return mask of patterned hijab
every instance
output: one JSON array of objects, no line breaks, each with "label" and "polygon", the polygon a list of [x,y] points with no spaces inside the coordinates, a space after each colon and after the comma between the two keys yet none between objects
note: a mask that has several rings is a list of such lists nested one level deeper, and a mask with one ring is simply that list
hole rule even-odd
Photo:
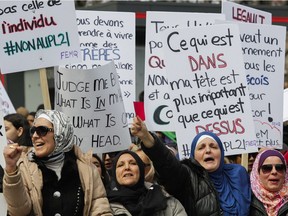
[{"label": "patterned hijab", "polygon": [[259,174],[259,168],[263,163],[267,157],[272,156],[276,156],[280,158],[282,162],[286,165],[286,163],[284,157],[281,153],[276,150],[266,150],[258,154],[254,162],[250,176],[251,186],[253,192],[257,199],[261,202],[262,202],[265,208],[268,215],[271,216],[276,216],[279,210],[288,200],[288,171],[286,168],[285,179],[283,186],[280,191],[276,192],[271,192],[265,189],[260,181]]},{"label": "patterned hijab", "polygon": [[55,110],[38,110],[35,116],[35,120],[38,118],[44,118],[51,122],[53,125],[54,132],[55,148],[53,152],[47,157],[49,161],[49,158],[57,157],[60,155],[64,155],[64,153],[70,151],[73,147],[74,136],[74,132],[73,127],[67,116],[63,113],[59,111]]},{"label": "patterned hijab", "polygon": [[203,139],[208,137],[214,140],[218,143],[221,153],[221,159],[219,167],[216,171],[212,172],[208,172],[210,178],[213,183],[215,188],[218,193],[221,208],[225,216],[232,215],[239,215],[244,216],[249,215],[249,211],[251,199],[251,191],[249,179],[249,176],[245,168],[240,165],[236,164],[224,164],[224,151],[222,143],[218,136],[211,132],[205,131],[196,135],[192,142],[191,149],[190,157],[194,158],[194,155],[197,144],[203,140]]}]

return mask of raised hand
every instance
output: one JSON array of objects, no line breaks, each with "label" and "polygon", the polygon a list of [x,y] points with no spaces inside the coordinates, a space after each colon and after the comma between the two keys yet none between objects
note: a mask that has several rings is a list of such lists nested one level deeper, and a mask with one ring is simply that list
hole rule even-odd
[{"label": "raised hand", "polygon": [[23,147],[20,146],[16,143],[12,144],[8,144],[8,145],[4,147],[3,153],[6,165],[5,169],[8,174],[13,172],[16,171],[17,167],[17,162],[19,159],[23,150]]},{"label": "raised hand", "polygon": [[154,144],[154,139],[152,135],[149,132],[144,122],[143,122],[138,116],[133,119],[133,122],[130,129],[132,135],[137,137],[142,140],[143,144],[148,148],[152,147]]}]

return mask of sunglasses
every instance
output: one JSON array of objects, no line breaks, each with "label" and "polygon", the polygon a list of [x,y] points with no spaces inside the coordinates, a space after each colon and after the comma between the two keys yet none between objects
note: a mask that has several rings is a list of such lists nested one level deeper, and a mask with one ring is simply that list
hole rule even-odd
[{"label": "sunglasses", "polygon": [[35,132],[36,132],[37,135],[41,137],[44,136],[50,131],[52,132],[53,130],[53,128],[49,128],[45,126],[40,126],[36,127],[34,126],[30,128],[30,134],[32,137]]},{"label": "sunglasses", "polygon": [[276,170],[276,171],[280,173],[284,173],[282,172],[286,171],[286,166],[283,164],[276,164],[274,165],[270,164],[267,164],[263,165],[259,168],[262,170],[263,174],[267,174],[271,172],[273,168],[274,166]]}]

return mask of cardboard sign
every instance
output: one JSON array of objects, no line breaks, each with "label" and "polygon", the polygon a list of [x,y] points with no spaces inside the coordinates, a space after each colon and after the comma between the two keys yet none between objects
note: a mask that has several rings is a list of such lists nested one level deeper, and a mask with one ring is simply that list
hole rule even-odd
[{"label": "cardboard sign", "polygon": [[166,43],[160,38],[160,33],[167,30],[185,28],[194,28],[198,26],[210,26],[214,24],[216,20],[224,20],[224,15],[220,14],[204,13],[191,13],[169,12],[154,12],[151,11],[147,12],[146,25],[146,35],[145,62],[144,99],[145,105],[146,123],[149,129],[153,131],[174,131],[174,126],[171,124],[173,115],[170,107],[171,103],[169,91],[169,85],[166,72],[166,64],[163,53],[163,43]]},{"label": "cardboard sign", "polygon": [[[0,26],[0,44],[1,48],[0,55],[0,67],[3,74],[8,73],[48,67],[79,61],[79,54],[80,50],[77,29],[74,1],[56,0],[40,0],[38,1],[1,1],[1,7]],[[63,14],[65,10],[65,15]]]},{"label": "cardboard sign", "polygon": [[82,61],[80,61],[74,64],[70,64],[65,65],[65,68],[74,69],[90,69],[99,67],[108,63],[113,60],[118,74],[128,122],[131,123],[134,116],[133,102],[135,99],[135,90],[136,86],[135,73],[136,69],[135,60],[136,51],[135,26],[135,13],[121,12],[91,11],[80,10],[76,11],[77,17],[78,33],[80,38],[81,56]]},{"label": "cardboard sign", "polygon": [[233,2],[227,1],[222,1],[222,13],[225,14],[227,22],[228,21],[232,21],[248,23],[261,24],[272,24],[272,14],[268,12],[263,11],[246,6],[238,4]]},{"label": "cardboard sign", "polygon": [[191,142],[195,135],[203,131],[210,131],[219,136],[223,143],[224,150],[226,155],[238,154],[257,151],[255,132],[246,80],[239,35],[239,30],[236,24],[228,25],[214,25],[207,27],[199,27],[191,29],[178,29],[166,31],[161,34],[165,53],[166,68],[169,82],[171,101],[173,101],[172,112],[173,110],[173,124],[175,127],[180,158],[189,157]]},{"label": "cardboard sign", "polygon": [[284,79],[285,57],[286,35],[286,27],[281,26],[239,23],[240,33],[240,38],[242,46],[242,52],[244,60],[244,65],[246,73],[246,78],[249,90],[249,97],[251,102],[252,114],[255,126],[258,148],[264,147],[282,149],[283,143],[283,87]]},{"label": "cardboard sign", "polygon": [[1,81],[0,82],[0,102],[3,116],[8,115],[6,114],[14,113],[16,112],[14,107],[4,87]]},{"label": "cardboard sign", "polygon": [[85,70],[60,68],[55,73],[55,109],[60,110],[67,114],[70,118],[74,127],[75,137],[75,142],[83,151],[87,151],[93,149],[94,153],[102,153],[127,149],[131,143],[128,125],[123,102],[123,99],[114,63],[113,61],[108,64],[94,69]]}]

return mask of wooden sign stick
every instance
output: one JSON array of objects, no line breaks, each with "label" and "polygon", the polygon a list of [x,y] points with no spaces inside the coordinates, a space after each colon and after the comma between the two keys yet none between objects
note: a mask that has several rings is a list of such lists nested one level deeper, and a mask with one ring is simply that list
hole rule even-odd
[{"label": "wooden sign stick", "polygon": [[248,153],[244,153],[246,154],[242,154],[241,157],[241,164],[244,168],[245,166],[245,168],[248,172]]},{"label": "wooden sign stick", "polygon": [[46,109],[51,109],[50,97],[49,93],[49,89],[47,79],[46,68],[41,68],[43,69],[39,69],[40,75],[40,81],[41,89],[43,97],[44,107]]}]

